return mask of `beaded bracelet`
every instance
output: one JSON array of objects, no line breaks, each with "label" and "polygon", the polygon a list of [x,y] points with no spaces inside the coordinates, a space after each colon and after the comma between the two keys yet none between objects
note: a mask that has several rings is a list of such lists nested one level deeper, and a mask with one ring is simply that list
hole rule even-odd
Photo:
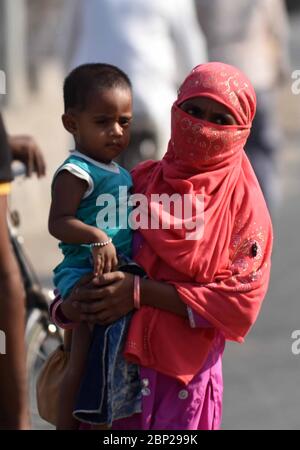
[{"label": "beaded bracelet", "polygon": [[138,275],[134,275],[134,291],[133,296],[134,302],[134,306],[136,309],[140,309],[140,278]]},{"label": "beaded bracelet", "polygon": [[112,238],[110,238],[106,241],[98,242],[89,244],[90,248],[99,247],[103,247],[111,243],[112,243]]}]

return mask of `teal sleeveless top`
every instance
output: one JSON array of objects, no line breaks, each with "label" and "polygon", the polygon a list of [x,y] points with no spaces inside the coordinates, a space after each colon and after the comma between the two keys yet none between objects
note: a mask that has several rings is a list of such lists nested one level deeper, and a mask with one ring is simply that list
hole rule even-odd
[{"label": "teal sleeveless top", "polygon": [[[100,228],[112,239],[118,253],[131,257],[132,231],[128,224],[128,217],[133,208],[127,205],[132,186],[132,180],[130,174],[123,168],[114,162],[108,164],[100,163],[85,155],[77,151],[72,151],[71,154],[57,170],[54,175],[53,180],[60,171],[67,170],[74,175],[86,181],[88,187],[76,213],[76,218],[88,225]],[[91,266],[91,252],[88,245],[68,244],[60,242],[59,246],[64,256],[63,260],[54,270],[55,274],[68,267],[82,267]]]}]

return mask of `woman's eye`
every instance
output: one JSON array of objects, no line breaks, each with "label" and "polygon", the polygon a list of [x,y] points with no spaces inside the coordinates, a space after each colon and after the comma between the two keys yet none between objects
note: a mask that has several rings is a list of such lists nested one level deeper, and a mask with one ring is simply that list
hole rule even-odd
[{"label": "woman's eye", "polygon": [[197,118],[202,118],[203,116],[203,111],[198,108],[188,108],[186,112],[191,115]]},{"label": "woman's eye", "polygon": [[233,125],[236,123],[233,117],[229,114],[219,114],[218,116],[217,114],[214,120],[214,123],[221,125]]},{"label": "woman's eye", "polygon": [[225,118],[219,117],[217,118],[216,118],[214,122],[217,124],[222,125],[226,123],[227,122],[223,119]]},{"label": "woman's eye", "polygon": [[219,115],[215,117],[214,122],[215,124],[222,125],[230,125],[231,123],[230,119],[227,116],[223,115]]}]

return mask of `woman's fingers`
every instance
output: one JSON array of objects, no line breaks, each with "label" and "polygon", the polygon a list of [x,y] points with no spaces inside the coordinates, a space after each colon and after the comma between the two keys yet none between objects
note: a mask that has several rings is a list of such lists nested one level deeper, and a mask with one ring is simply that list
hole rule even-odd
[{"label": "woman's fingers", "polygon": [[82,303],[84,304],[97,303],[97,299],[99,304],[103,302],[106,297],[111,297],[116,291],[120,290],[121,286],[118,287],[118,282],[123,281],[126,275],[122,272],[116,271],[118,272],[112,272],[104,273],[99,277],[96,278],[92,275],[94,274],[83,277],[82,278],[79,283],[77,283],[72,293],[72,300],[79,303],[78,308],[80,308]]},{"label": "woman's fingers", "polygon": [[87,286],[93,280],[94,276],[94,275],[91,271],[90,273],[83,275],[77,283],[75,284],[74,288],[80,288],[82,286]]},{"label": "woman's fingers", "polygon": [[93,287],[92,280],[96,278],[95,277],[93,272],[90,272],[90,273],[83,275],[77,283],[75,284],[73,289],[71,293],[68,298],[71,302],[79,301],[82,299],[82,295],[84,295],[84,293],[88,291],[89,293],[89,289],[92,285]]},{"label": "woman's fingers", "polygon": [[95,280],[95,285],[99,286],[99,287],[108,285],[119,281],[124,279],[124,273],[119,271],[113,271],[115,272],[111,272],[103,273],[102,276]]},{"label": "woman's fingers", "polygon": [[[105,298],[111,296],[113,292],[111,288],[111,282],[108,282],[104,285],[98,286],[98,278],[93,278],[92,283],[89,287],[80,287],[75,290],[74,301],[78,302],[80,307],[85,304],[90,304],[94,302],[95,304],[102,303]],[[104,274],[100,277],[102,278],[109,274]],[[96,301],[99,300],[99,302]]]},{"label": "woman's fingers", "polygon": [[101,287],[99,290],[96,286],[91,288],[87,287],[88,288],[80,287],[82,288],[77,288],[73,296],[73,302],[79,303],[79,304],[78,308],[82,303],[89,303],[97,301],[97,300],[102,301],[106,294]]},{"label": "woman's fingers", "polygon": [[[76,306],[82,313],[93,314],[98,313],[106,309],[107,307],[107,301],[103,300],[99,301],[89,302],[76,302]],[[106,292],[105,296],[106,296],[110,295]]]}]

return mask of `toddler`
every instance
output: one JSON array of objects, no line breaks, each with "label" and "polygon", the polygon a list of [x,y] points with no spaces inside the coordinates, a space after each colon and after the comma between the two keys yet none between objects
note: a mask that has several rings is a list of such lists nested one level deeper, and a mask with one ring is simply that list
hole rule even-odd
[{"label": "toddler", "polygon": [[[128,207],[127,203],[132,181],[129,173],[113,160],[128,147],[130,135],[130,125],[132,117],[132,93],[130,81],[126,74],[116,67],[108,64],[87,64],[78,67],[69,74],[64,83],[64,97],[65,111],[62,117],[63,126],[74,138],[75,148],[55,173],[52,186],[52,201],[49,218],[49,231],[53,236],[61,241],[59,245],[64,255],[63,261],[54,269],[54,283],[63,299],[67,297],[74,285],[84,274],[92,272],[96,278],[105,273],[115,270],[118,264],[118,255],[122,254],[126,259],[131,257],[132,232],[128,224]],[[128,315],[109,326],[95,325],[91,330],[86,323],[79,324],[73,331],[69,368],[61,386],[61,399],[59,407],[57,425],[57,429],[76,429],[78,425],[76,418],[92,424],[110,425],[115,418],[130,416],[140,410],[138,371],[135,365],[125,363],[124,359],[119,358],[124,336],[130,316]],[[95,364],[94,373],[100,390],[84,393],[85,405],[80,404],[76,408],[76,399],[86,363]],[[118,387],[123,374],[126,379],[121,391]]]}]

